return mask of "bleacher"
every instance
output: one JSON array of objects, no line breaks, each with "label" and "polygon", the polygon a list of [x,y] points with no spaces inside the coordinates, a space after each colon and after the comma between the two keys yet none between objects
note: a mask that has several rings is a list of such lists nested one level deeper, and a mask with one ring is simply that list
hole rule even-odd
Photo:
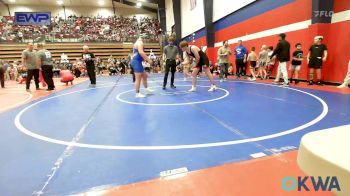
[{"label": "bleacher", "polygon": [[[133,46],[133,43],[109,43],[103,42],[105,43],[50,43],[45,45],[45,48],[51,51],[52,55],[55,60],[59,60],[62,54],[65,53],[68,57],[70,61],[74,60],[81,57],[82,49],[83,45],[89,45],[90,51],[94,53],[96,57],[100,57],[105,62],[111,54],[115,58],[126,58],[130,52]],[[0,59],[11,62],[21,60],[21,54],[23,50],[27,48],[26,44],[16,44],[10,43],[12,44],[0,44]],[[151,49],[155,55],[160,56],[161,54],[161,47],[159,43],[145,43],[145,49],[146,55],[150,53]]]}]

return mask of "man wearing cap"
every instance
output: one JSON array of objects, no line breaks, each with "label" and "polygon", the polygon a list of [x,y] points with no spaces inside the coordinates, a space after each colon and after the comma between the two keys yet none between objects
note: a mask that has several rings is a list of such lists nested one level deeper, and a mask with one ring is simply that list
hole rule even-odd
[{"label": "man wearing cap", "polygon": [[54,90],[55,88],[53,80],[53,64],[51,52],[46,49],[44,49],[44,47],[42,43],[39,43],[37,46],[38,51],[37,54],[38,65],[41,66],[43,77],[48,86],[48,91]]},{"label": "man wearing cap", "polygon": [[313,85],[314,75],[314,69],[316,69],[317,77],[317,85],[323,85],[321,81],[321,71],[323,62],[326,61],[328,53],[326,45],[322,43],[323,37],[324,36],[316,36],[314,39],[314,44],[310,47],[309,52],[307,56],[307,60],[309,68],[309,76],[310,76],[308,85]]},{"label": "man wearing cap", "polygon": [[166,88],[169,71],[171,71],[171,85],[170,83],[171,88],[176,88],[174,84],[175,75],[176,69],[176,61],[177,61],[179,57],[179,53],[178,49],[174,44],[175,39],[174,37],[170,37],[168,40],[168,45],[164,47],[163,54],[163,61],[164,59],[166,63],[165,68],[165,73],[163,85],[163,90],[167,89]]},{"label": "man wearing cap", "polygon": [[284,81],[283,85],[286,86],[288,86],[289,82],[288,81],[287,62],[290,61],[290,46],[289,42],[285,40],[286,36],[286,34],[282,33],[280,34],[279,35],[279,43],[278,43],[276,48],[273,53],[270,57],[270,59],[274,57],[276,54],[278,61],[279,59],[278,71],[276,77],[274,81],[274,84],[278,84],[281,74],[282,74]]},{"label": "man wearing cap", "polygon": [[36,53],[34,50],[34,46],[32,42],[29,42],[26,49],[22,52],[22,65],[27,69],[26,88],[27,91],[30,91],[30,83],[33,76],[34,76],[35,85],[37,90],[39,90],[39,69],[36,58]]}]

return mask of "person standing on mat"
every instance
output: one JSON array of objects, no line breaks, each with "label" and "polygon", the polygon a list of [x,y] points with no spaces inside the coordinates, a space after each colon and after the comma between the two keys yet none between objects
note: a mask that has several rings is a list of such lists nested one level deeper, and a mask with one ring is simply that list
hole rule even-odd
[{"label": "person standing on mat", "polygon": [[288,81],[287,62],[290,61],[290,44],[289,42],[285,40],[286,36],[286,34],[282,33],[280,34],[279,35],[279,41],[276,48],[273,53],[270,57],[270,59],[274,57],[276,55],[279,62],[277,75],[274,81],[274,84],[278,84],[281,74],[283,75],[284,81],[283,85],[286,86],[288,86],[289,82]]},{"label": "person standing on mat", "polygon": [[163,59],[166,63],[165,68],[165,72],[163,86],[163,90],[167,89],[166,88],[169,71],[170,69],[171,73],[171,82],[170,84],[171,88],[176,88],[174,84],[176,68],[176,65],[179,58],[179,53],[178,49],[174,44],[175,39],[174,37],[170,37],[168,40],[168,45],[164,47],[163,54]]},{"label": "person standing on mat", "polygon": [[131,62],[133,55],[133,49],[131,49],[129,55],[128,56],[128,60],[130,68],[130,72],[132,75],[132,79],[134,84],[136,79],[135,76],[135,75],[132,65],[131,67]]},{"label": "person standing on mat", "polygon": [[257,65],[257,59],[258,59],[257,55],[255,51],[255,47],[253,47],[252,46],[251,51],[248,55],[247,60],[249,62],[250,66],[250,70],[251,76],[250,80],[252,81],[256,81],[256,78],[255,69]]},{"label": "person standing on mat", "polygon": [[5,88],[5,72],[4,65],[4,61],[0,59],[0,78],[1,88]]},{"label": "person standing on mat", "polygon": [[238,42],[238,46],[234,49],[234,53],[236,60],[236,75],[238,79],[243,75],[247,75],[243,72],[245,72],[246,67],[246,61],[248,53],[247,49],[242,45],[242,40],[239,40]]},{"label": "person standing on mat", "polygon": [[148,88],[147,78],[148,76],[144,69],[143,65],[142,64],[143,61],[146,61],[146,63],[152,64],[152,62],[150,58],[145,54],[144,49],[144,45],[142,36],[138,38],[133,47],[133,54],[131,62],[132,67],[135,74],[135,78],[136,80],[135,82],[136,98],[142,98],[146,97],[145,95],[140,93],[140,89],[141,79],[146,90],[146,94],[152,94],[153,92],[154,91]]},{"label": "person standing on mat", "polygon": [[[297,84],[299,83],[299,72],[301,68],[301,66],[303,59],[303,54],[302,47],[301,43],[298,43],[295,45],[296,49],[293,53],[293,56],[292,61],[290,67],[291,74],[290,79],[290,83],[294,82],[292,81],[294,80],[296,85]],[[295,78],[293,80],[293,74]]]},{"label": "person standing on mat", "polygon": [[207,91],[211,92],[215,91],[217,89],[213,76],[210,71],[209,66],[209,61],[208,57],[201,49],[196,46],[192,45],[187,45],[189,44],[185,41],[181,41],[183,42],[180,42],[180,47],[182,50],[184,54],[184,58],[191,56],[194,58],[194,64],[192,75],[192,88],[188,91],[191,92],[195,92],[196,90],[197,77],[196,77],[201,67],[203,67],[204,72],[205,72],[209,79],[211,83],[211,88]]},{"label": "person standing on mat", "polygon": [[46,49],[44,49],[44,47],[42,43],[39,43],[37,46],[38,51],[37,54],[37,58],[39,66],[41,67],[44,80],[47,83],[48,87],[47,91],[51,91],[55,89],[53,78],[53,64],[51,52]]},{"label": "person standing on mat", "polygon": [[350,62],[349,60],[348,66],[348,70],[345,78],[343,83],[339,86],[336,88],[345,88],[349,86],[350,80]]},{"label": "person standing on mat", "polygon": [[307,56],[307,60],[309,68],[309,74],[310,76],[308,85],[313,85],[314,75],[314,69],[316,69],[317,77],[317,85],[323,86],[321,85],[323,85],[321,81],[321,71],[323,62],[325,62],[327,58],[328,52],[327,47],[326,45],[322,43],[323,37],[324,36],[316,36],[314,39],[314,44],[310,47],[309,52]]},{"label": "person standing on mat", "polygon": [[30,92],[30,83],[33,76],[34,76],[35,85],[37,90],[40,90],[39,85],[39,69],[36,58],[36,53],[34,50],[34,46],[32,42],[29,42],[26,49],[22,52],[22,64],[25,68],[27,70],[26,87],[26,91]]},{"label": "person standing on mat", "polygon": [[228,42],[226,39],[224,42],[223,40],[223,45],[218,51],[218,56],[220,71],[220,82],[226,81],[228,76],[228,69],[229,61],[229,57],[231,54],[230,48],[229,47]]},{"label": "person standing on mat", "polygon": [[95,59],[95,55],[93,53],[89,52],[89,47],[86,45],[84,45],[83,48],[82,58],[85,63],[87,71],[90,81],[90,87],[95,87],[96,85],[96,78],[95,65],[94,61]]}]

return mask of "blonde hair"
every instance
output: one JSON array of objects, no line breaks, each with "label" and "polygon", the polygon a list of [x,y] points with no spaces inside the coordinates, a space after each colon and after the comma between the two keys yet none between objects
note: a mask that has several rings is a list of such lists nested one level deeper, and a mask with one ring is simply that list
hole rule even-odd
[{"label": "blonde hair", "polygon": [[86,45],[84,45],[83,48],[83,50],[88,50],[90,48]]},{"label": "blonde hair", "polygon": [[170,36],[168,39],[168,42],[175,42],[175,37],[174,36]]},{"label": "blonde hair", "polygon": [[37,46],[39,48],[43,48],[45,44],[43,43],[38,43]]}]

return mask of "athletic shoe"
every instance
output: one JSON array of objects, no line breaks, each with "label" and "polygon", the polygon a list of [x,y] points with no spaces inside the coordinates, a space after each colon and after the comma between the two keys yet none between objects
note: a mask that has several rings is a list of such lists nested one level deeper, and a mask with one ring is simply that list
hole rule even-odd
[{"label": "athletic shoe", "polygon": [[171,88],[175,89],[176,87],[177,86],[171,85]]},{"label": "athletic shoe", "polygon": [[278,85],[279,85],[279,82],[278,81],[274,81],[273,84]]},{"label": "athletic shoe", "polygon": [[339,86],[336,87],[338,88],[347,88],[348,86],[349,85],[344,83]]},{"label": "athletic shoe", "polygon": [[164,86],[161,88],[164,90],[166,90],[166,87]]},{"label": "athletic shoe", "polygon": [[40,88],[36,88],[36,90],[43,90]]},{"label": "athletic shoe", "polygon": [[295,81],[295,84],[298,84],[300,81],[297,79],[295,79],[294,83]]},{"label": "athletic shoe", "polygon": [[183,81],[187,81],[187,78],[184,78]]},{"label": "athletic shoe", "polygon": [[196,87],[191,86],[193,87],[189,90],[187,91],[190,92],[195,92],[196,91]]},{"label": "athletic shoe", "polygon": [[225,80],[221,79],[220,78],[220,82],[223,82]]},{"label": "athletic shoe", "polygon": [[287,83],[283,83],[284,88],[285,87],[288,87],[289,85],[289,83],[285,84]]},{"label": "athletic shoe", "polygon": [[147,96],[145,95],[140,93],[136,93],[135,99],[136,98],[145,98]]},{"label": "athletic shoe", "polygon": [[30,89],[26,89],[26,92],[31,93],[31,90]]},{"label": "athletic shoe", "polygon": [[318,81],[320,82],[317,82],[317,85],[322,86],[323,86],[325,85],[321,83],[323,82]]},{"label": "athletic shoe", "polygon": [[313,85],[313,81],[309,81],[308,84],[309,85]]},{"label": "athletic shoe", "polygon": [[227,78],[224,78],[224,81],[227,81]]},{"label": "athletic shoe", "polygon": [[254,81],[258,80],[254,77],[255,78],[249,78],[250,81]]},{"label": "athletic shoe", "polygon": [[90,84],[89,87],[94,88],[96,87],[96,84]]},{"label": "athletic shoe", "polygon": [[211,85],[210,90],[209,88],[208,92],[212,92],[216,90],[218,88],[214,85]]},{"label": "athletic shoe", "polygon": [[154,92],[155,91],[149,88],[146,88],[145,94],[150,95],[148,94],[153,94]]}]

